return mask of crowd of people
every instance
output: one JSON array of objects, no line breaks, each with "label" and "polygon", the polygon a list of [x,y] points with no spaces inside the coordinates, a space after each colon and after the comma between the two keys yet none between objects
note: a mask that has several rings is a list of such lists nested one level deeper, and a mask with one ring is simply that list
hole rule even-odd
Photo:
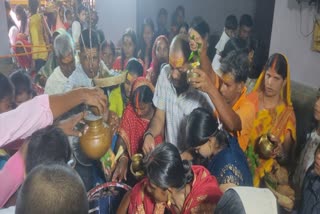
[{"label": "crowd of people", "polygon": [[[99,14],[89,6],[77,1],[73,6],[57,3],[53,17],[40,11],[38,0],[29,0],[28,8],[17,4],[13,9],[6,0],[9,41],[13,52],[18,52],[21,44],[29,54],[14,59],[19,68],[7,76],[0,73],[0,206],[0,213],[93,213],[106,203],[89,204],[86,192],[105,182],[124,182],[132,187],[114,207],[119,213],[320,213],[320,98],[317,98],[314,109],[314,125],[297,162],[296,118],[291,99],[290,68],[286,56],[280,53],[271,53],[267,60],[260,59],[258,44],[251,34],[254,24],[252,17],[245,13],[239,20],[232,14],[226,17],[220,39],[216,44],[210,43],[210,28],[208,22],[198,15],[189,24],[185,20],[186,14],[183,6],[177,7],[171,18],[170,28],[167,28],[168,12],[164,7],[160,9],[157,17],[156,26],[151,18],[146,18],[138,35],[133,28],[126,29],[121,37],[120,48],[108,39],[107,29],[98,29]],[[78,128],[90,110],[89,106],[97,107],[99,115],[112,129],[112,146],[101,160],[92,160],[80,149],[79,138],[87,131]],[[113,78],[125,74],[124,81],[108,87],[97,87],[95,80],[101,78]],[[132,169],[133,157],[139,153],[143,158],[141,166],[144,176],[137,176]],[[105,163],[106,157],[113,157],[109,166]],[[214,56],[208,53],[214,49]],[[12,17],[13,10],[17,17]]]}]

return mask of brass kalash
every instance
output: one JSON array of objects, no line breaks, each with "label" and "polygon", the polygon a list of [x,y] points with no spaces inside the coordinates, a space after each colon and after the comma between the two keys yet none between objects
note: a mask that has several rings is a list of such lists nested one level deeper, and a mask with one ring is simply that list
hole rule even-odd
[{"label": "brass kalash", "polygon": [[80,146],[83,152],[90,158],[96,160],[101,158],[108,150],[110,148],[111,142],[112,137],[111,130],[107,124],[103,122],[103,117],[101,116],[96,115],[89,111],[87,115],[85,116],[84,120],[88,127],[88,129],[80,138]]},{"label": "brass kalash", "polygon": [[273,151],[276,146],[275,143],[270,140],[273,136],[273,135],[269,133],[261,136],[256,144],[255,149],[255,150],[262,159],[269,159],[271,156]]},{"label": "brass kalash", "polygon": [[137,180],[139,180],[143,178],[145,174],[143,168],[143,155],[139,153],[137,153],[131,157],[131,161],[130,170],[133,175],[134,175]]}]

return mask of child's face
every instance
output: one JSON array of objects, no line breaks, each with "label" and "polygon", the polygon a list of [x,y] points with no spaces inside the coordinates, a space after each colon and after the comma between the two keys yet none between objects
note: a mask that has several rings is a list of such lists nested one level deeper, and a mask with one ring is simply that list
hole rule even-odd
[{"label": "child's face", "polygon": [[6,97],[1,100],[0,101],[0,114],[3,113],[10,111],[12,108],[12,96],[8,96]]},{"label": "child's face", "polygon": [[16,95],[15,99],[15,103],[17,107],[18,106],[23,103],[31,99],[32,97],[31,93],[23,92],[18,95]]}]

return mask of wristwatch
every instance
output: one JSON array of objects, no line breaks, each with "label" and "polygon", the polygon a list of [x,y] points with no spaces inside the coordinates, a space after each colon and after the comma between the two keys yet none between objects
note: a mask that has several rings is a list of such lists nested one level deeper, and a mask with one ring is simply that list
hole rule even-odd
[{"label": "wristwatch", "polygon": [[143,140],[145,140],[146,136],[150,135],[153,139],[154,137],[150,130],[147,130],[143,136]]}]

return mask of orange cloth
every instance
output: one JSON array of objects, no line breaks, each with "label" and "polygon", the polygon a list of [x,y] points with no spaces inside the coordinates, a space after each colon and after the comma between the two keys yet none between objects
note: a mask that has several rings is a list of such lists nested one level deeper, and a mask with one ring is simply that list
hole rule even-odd
[{"label": "orange cloth", "polygon": [[252,102],[247,98],[246,93],[247,89],[245,87],[240,97],[237,101],[232,108],[240,118],[241,122],[242,130],[238,132],[237,131],[237,135],[238,141],[240,146],[243,151],[246,151],[248,144],[250,135],[253,127],[253,123],[255,118],[254,111],[255,113],[255,108]]}]

